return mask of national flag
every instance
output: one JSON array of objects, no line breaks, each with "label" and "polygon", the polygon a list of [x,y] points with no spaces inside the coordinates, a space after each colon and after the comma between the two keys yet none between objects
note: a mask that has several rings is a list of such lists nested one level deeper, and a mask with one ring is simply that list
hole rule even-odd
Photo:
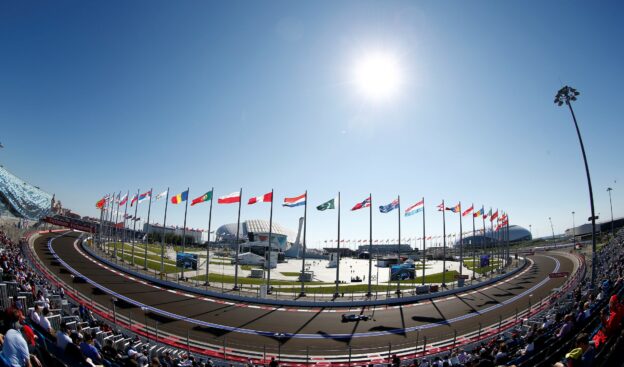
[{"label": "national flag", "polygon": [[437,210],[440,211],[444,211],[444,202],[443,202],[437,206]]},{"label": "national flag", "polygon": [[240,202],[241,198],[240,196],[240,192],[236,192],[220,197],[218,199],[218,204],[227,204],[236,203]]},{"label": "national flag", "polygon": [[122,206],[126,204],[128,200],[128,194],[124,194],[124,195],[121,199],[119,203],[119,206]]},{"label": "national flag", "polygon": [[155,200],[157,201],[161,199],[162,198],[166,197],[168,193],[168,190],[166,190],[162,192],[157,195],[156,194]]},{"label": "national flag", "polygon": [[306,195],[305,193],[301,195],[296,197],[288,198],[284,198],[284,202],[282,205],[286,207],[293,207],[300,206],[306,204]]},{"label": "national flag", "polygon": [[151,198],[151,194],[152,194],[151,190],[149,191],[144,193],[139,196],[138,200],[139,204],[146,200],[149,200]]},{"label": "national flag", "polygon": [[473,211],[474,207],[474,205],[473,205],[467,209],[464,212],[463,210],[462,216],[466,216],[468,214]]},{"label": "national flag", "polygon": [[106,202],[106,197],[103,197],[103,198],[96,202],[96,208],[101,209],[105,206]]},{"label": "national flag", "polygon": [[399,207],[399,201],[400,200],[396,199],[391,202],[391,203],[384,206],[380,206],[379,209],[381,213],[387,213]]},{"label": "national flag", "polygon": [[338,199],[334,198],[316,207],[316,209],[320,211],[324,211],[328,209],[335,209],[335,202]]},{"label": "national flag", "polygon": [[174,204],[178,204],[184,201],[187,201],[188,199],[188,194],[189,190],[187,190],[183,192],[172,197],[171,199],[171,203]]},{"label": "national flag", "polygon": [[138,221],[142,218],[139,217],[136,217],[136,218],[131,219],[134,221]]},{"label": "national flag", "polygon": [[494,211],[494,213],[490,215],[490,220],[491,222],[498,217],[498,211],[497,209],[495,213]]},{"label": "national flag", "polygon": [[134,204],[134,203],[138,201],[138,194],[135,194],[131,200],[130,204],[131,208]]},{"label": "national flag", "polygon": [[483,207],[477,211],[476,210],[473,214],[474,217],[479,217],[484,215],[484,209]]},{"label": "national flag", "polygon": [[213,195],[213,191],[211,190],[203,195],[192,200],[191,206],[195,205],[196,204],[212,200]]},{"label": "national flag", "polygon": [[256,204],[254,203],[261,202],[271,202],[273,199],[273,194],[274,193],[270,192],[263,195],[256,197],[249,198],[248,205]]},{"label": "national flag", "polygon": [[412,205],[405,210],[405,216],[410,216],[419,212],[423,211],[424,207],[424,199]]},{"label": "national flag", "polygon": [[459,213],[461,211],[461,207],[460,204],[455,205],[457,206],[450,207],[446,207],[446,210],[448,210],[454,213]]},{"label": "national flag", "polygon": [[356,204],[351,210],[352,211],[358,210],[366,207],[370,207],[371,205],[371,197],[369,196],[368,198],[363,201]]}]

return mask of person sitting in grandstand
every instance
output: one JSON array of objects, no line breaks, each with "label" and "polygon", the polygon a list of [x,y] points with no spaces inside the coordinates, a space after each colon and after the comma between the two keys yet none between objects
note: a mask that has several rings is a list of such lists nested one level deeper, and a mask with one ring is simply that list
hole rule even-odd
[{"label": "person sitting in grandstand", "polygon": [[33,310],[32,309],[29,313],[29,316],[30,320],[33,324],[38,325],[40,324],[41,315],[41,311],[42,309],[40,306],[36,305]]},{"label": "person sitting in grandstand", "polygon": [[85,357],[90,359],[95,364],[101,364],[102,359],[100,354],[93,344],[93,339],[91,335],[87,333],[84,340],[80,345],[80,350]]},{"label": "person sitting in grandstand", "polygon": [[572,315],[571,314],[567,314],[564,319],[564,323],[559,330],[556,335],[557,339],[562,339],[568,335],[572,330],[574,326],[574,319]]},{"label": "person sitting in grandstand", "polygon": [[589,337],[587,333],[582,333],[577,336],[576,341],[575,348],[565,355],[567,367],[591,367],[593,364],[595,353],[593,346],[589,342]]},{"label": "person sitting in grandstand", "polygon": [[68,328],[66,323],[62,322],[60,326],[60,330],[57,331],[56,336],[57,343],[56,344],[58,348],[62,351],[65,351],[67,345],[71,343],[72,341],[70,337],[69,336],[69,328]]},{"label": "person sitting in grandstand", "polygon": [[49,321],[47,317],[50,315],[50,310],[46,307],[44,307],[42,312],[39,323],[39,326],[49,334],[53,334],[54,332]]},{"label": "person sitting in grandstand", "polygon": [[624,308],[618,301],[617,295],[612,295],[609,301],[609,310],[603,309],[600,315],[602,327],[598,333],[593,338],[596,348],[605,342],[606,342],[607,338],[616,334],[616,332],[621,325],[622,318],[624,315]]},{"label": "person sitting in grandstand", "polygon": [[20,313],[15,309],[8,319],[9,325],[8,324],[9,329],[3,339],[2,346],[2,356],[9,362],[11,367],[31,367],[30,356],[28,345],[26,341],[20,332],[21,326],[19,322],[20,318]]}]

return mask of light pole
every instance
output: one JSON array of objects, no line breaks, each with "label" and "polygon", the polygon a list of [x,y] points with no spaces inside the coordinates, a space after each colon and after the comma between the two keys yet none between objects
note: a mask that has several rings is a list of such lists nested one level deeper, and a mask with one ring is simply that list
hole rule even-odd
[{"label": "light pole", "polygon": [[533,225],[529,224],[529,229],[531,237],[531,239],[533,239],[532,230],[532,226]]},{"label": "light pole", "polygon": [[555,240],[554,229],[551,217],[548,217],[550,223],[552,234],[552,239],[554,243]]},{"label": "light pole", "polygon": [[614,235],[614,226],[613,217],[612,202],[611,193],[613,190],[610,186],[609,188],[608,186],[607,191],[609,194],[610,203],[611,219],[611,233],[613,237]]},{"label": "light pole", "polygon": [[572,211],[573,226],[572,230],[573,228],[573,245],[577,244],[576,243],[575,238],[575,211]]},{"label": "light pole", "polygon": [[144,323],[146,336],[148,344],[149,344],[150,339],[149,338],[149,334],[147,322],[147,315],[148,309],[144,307],[141,307],[142,312],[143,310],[144,318]]},{"label": "light pole", "polygon": [[575,89],[568,86],[565,86],[557,92],[554,102],[561,107],[564,103],[568,106],[571,113],[581,148],[586,174],[590,199],[592,230],[592,260],[591,283],[592,288],[595,284],[596,268],[596,238],[595,234],[596,230],[596,217],[595,213],[593,193],[590,174],[586,155],[580,131],[571,103],[571,101],[576,101],[577,97],[580,93]]},{"label": "light pole", "polygon": [[117,299],[116,297],[112,297],[111,299],[113,310],[113,324],[116,326],[114,327],[118,326],[116,324],[116,303]]}]

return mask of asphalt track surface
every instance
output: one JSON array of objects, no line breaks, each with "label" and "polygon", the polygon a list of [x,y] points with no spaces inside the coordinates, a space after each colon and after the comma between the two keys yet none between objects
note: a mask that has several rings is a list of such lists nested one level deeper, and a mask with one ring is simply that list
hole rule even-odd
[{"label": "asphalt track surface", "polygon": [[[155,308],[186,317],[189,321],[173,319],[150,311],[147,315],[147,325],[159,324],[158,329],[181,337],[221,346],[225,338],[229,348],[254,351],[273,350],[279,346],[282,354],[300,354],[308,349],[311,354],[343,354],[350,347],[355,351],[387,351],[390,343],[396,348],[405,347],[414,342],[417,328],[420,340],[426,336],[430,344],[453,337],[455,330],[459,336],[474,331],[483,326],[492,325],[529,307],[530,302],[534,305],[564,283],[566,278],[549,279],[548,274],[554,271],[575,271],[575,262],[564,254],[552,252],[531,256],[531,265],[508,280],[479,289],[447,297],[387,308],[377,307],[373,309],[366,307],[347,309],[290,309],[249,304],[232,304],[210,301],[201,296],[191,296],[187,293],[167,291],[144,282],[133,282],[124,275],[102,266],[82,251],[76,243],[79,233],[69,232],[52,241],[52,248],[61,259],[84,276],[113,291]],[[34,244],[36,254],[49,269],[68,284],[72,284],[72,276],[50,253],[47,246],[49,239],[59,236],[59,233],[41,235]],[[111,296],[86,283],[73,283],[76,290],[106,308],[111,308]],[[118,302],[117,312],[142,324],[145,316],[141,309],[130,304]],[[341,313],[363,314],[372,316],[372,320],[341,323]],[[197,325],[191,320],[199,320],[230,327],[240,328],[241,332]],[[275,333],[282,333],[287,336],[276,336]],[[530,289],[541,283],[536,289]]]}]

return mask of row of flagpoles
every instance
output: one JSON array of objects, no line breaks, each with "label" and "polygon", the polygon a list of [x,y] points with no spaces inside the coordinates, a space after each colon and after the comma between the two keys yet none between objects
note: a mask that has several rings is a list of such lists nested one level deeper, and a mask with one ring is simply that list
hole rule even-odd
[{"label": "row of flagpoles", "polygon": [[[507,244],[508,242],[508,215],[502,212],[499,217],[499,211],[492,212],[491,208],[486,215],[484,207],[474,211],[474,204],[462,211],[461,201],[456,206],[446,207],[444,200],[437,206],[437,210],[442,212],[443,232],[441,236],[426,236],[425,215],[425,201],[423,197],[421,200],[407,207],[404,212],[404,217],[409,217],[422,211],[422,236],[417,240],[422,240],[423,256],[423,285],[425,278],[425,241],[435,238],[443,238],[443,285],[446,281],[445,277],[446,269],[446,241],[451,235],[447,236],[446,229],[445,213],[449,211],[459,215],[460,225],[459,231],[460,263],[460,276],[462,275],[463,253],[463,239],[462,218],[469,215],[472,219],[473,229],[472,234],[476,236],[475,218],[481,217],[483,222],[482,232],[486,234],[485,220],[489,218],[490,222],[490,233],[494,233],[494,220],[497,220],[496,232],[503,228],[507,228]],[[124,196],[111,194],[105,196],[96,203],[96,207],[101,210],[101,224],[104,219],[104,212],[107,211],[110,217],[109,222],[113,220],[113,212],[116,212],[115,223],[119,221],[120,207],[124,206],[123,224],[124,230],[128,219],[134,220],[133,233],[136,229],[138,204],[149,200],[147,221],[149,225],[152,200],[152,188],[148,191],[140,194],[140,190],[129,200],[129,190]],[[185,252],[186,226],[188,207],[189,189],[169,198],[169,188],[155,196],[155,201],[166,197],[163,223],[163,233],[161,239],[161,272],[164,272],[164,242],[166,226],[167,210],[169,201],[175,205],[185,202],[185,209],[182,242],[183,253]],[[284,198],[283,207],[293,207],[304,206],[304,224],[301,281],[301,295],[305,295],[303,276],[305,269],[307,217],[307,191],[302,195]],[[238,275],[241,203],[242,193],[242,188],[238,191],[218,198],[218,204],[238,204],[234,289],[238,290]],[[369,247],[369,262],[368,295],[371,296],[372,263],[373,243],[380,243],[373,239],[372,212],[372,193],[367,198],[351,207],[351,211],[355,211],[365,208],[369,208],[369,239],[357,241],[367,243]],[[274,191],[248,199],[248,205],[264,202],[270,204],[268,247],[267,286],[270,293],[270,282],[273,204]],[[340,238],[340,191],[337,196],[317,206],[316,210],[323,211],[337,209],[337,238],[335,242],[339,254],[341,244],[349,241]],[[208,220],[208,239],[206,269],[206,283],[209,276],[209,257],[210,237],[213,197],[214,187],[211,190],[192,200],[191,206],[205,202],[210,201],[210,208]],[[389,213],[397,208],[398,230],[398,245],[397,256],[400,264],[401,244],[401,206],[400,195],[390,203],[379,207],[380,213]],[[339,267],[340,261],[338,259],[336,269],[336,295],[338,294],[339,274]],[[132,207],[136,204],[134,216],[127,214],[128,204]],[[473,244],[473,278],[475,265],[474,260],[475,249]],[[400,293],[400,282],[397,282],[397,293]],[[134,240],[132,250],[132,259],[134,259]],[[147,260],[147,246],[145,246],[145,255]],[[184,265],[181,272],[184,278]],[[122,245],[122,258],[124,249]],[[100,240],[102,234],[100,229]]]}]

